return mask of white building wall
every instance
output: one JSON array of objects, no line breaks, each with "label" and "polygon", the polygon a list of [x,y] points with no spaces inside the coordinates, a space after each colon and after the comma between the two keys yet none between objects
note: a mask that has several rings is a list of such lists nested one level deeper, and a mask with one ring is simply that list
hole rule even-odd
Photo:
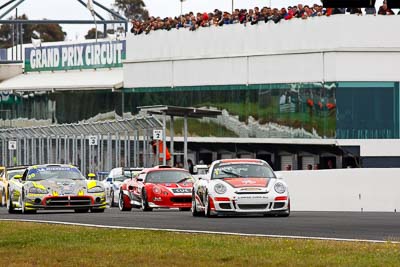
[{"label": "white building wall", "polygon": [[184,29],[168,31],[156,31],[146,35],[127,35],[127,59],[124,66],[125,74],[125,87],[130,88],[163,86],[168,87],[179,86],[278,83],[335,81],[399,81],[400,49],[400,37],[392,31],[400,26],[400,20],[395,16],[364,16],[337,15],[329,17],[320,17],[303,20],[283,21],[277,24],[272,23],[244,26],[239,24],[222,27],[202,28],[194,32]]}]

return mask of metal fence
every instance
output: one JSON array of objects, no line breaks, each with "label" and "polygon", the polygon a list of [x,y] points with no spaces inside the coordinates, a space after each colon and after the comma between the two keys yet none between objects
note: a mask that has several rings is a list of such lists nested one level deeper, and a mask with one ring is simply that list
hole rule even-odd
[{"label": "metal fence", "polygon": [[153,116],[138,116],[128,119],[106,121],[90,123],[84,123],[53,125],[49,126],[16,128],[0,129],[0,148],[1,154],[0,165],[5,166],[30,165],[52,163],[63,163],[77,165],[85,175],[90,172],[108,171],[115,167],[150,167],[153,162],[153,154],[149,144],[154,129],[162,129],[162,123]]}]

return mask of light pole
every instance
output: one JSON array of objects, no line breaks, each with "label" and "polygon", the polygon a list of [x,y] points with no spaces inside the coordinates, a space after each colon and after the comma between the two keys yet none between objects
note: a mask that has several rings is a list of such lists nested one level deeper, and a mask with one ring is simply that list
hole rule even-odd
[{"label": "light pole", "polygon": [[90,11],[92,16],[93,16],[95,27],[95,34],[96,44],[97,42],[97,23],[94,9],[93,2],[92,0],[88,0],[87,5],[87,7]]},{"label": "light pole", "polygon": [[234,0],[232,0],[231,3],[231,12],[232,10],[231,14],[233,14],[234,8]]},{"label": "light pole", "polygon": [[183,13],[183,2],[186,0],[180,0],[180,7],[181,11],[180,9],[180,14],[182,17]]}]

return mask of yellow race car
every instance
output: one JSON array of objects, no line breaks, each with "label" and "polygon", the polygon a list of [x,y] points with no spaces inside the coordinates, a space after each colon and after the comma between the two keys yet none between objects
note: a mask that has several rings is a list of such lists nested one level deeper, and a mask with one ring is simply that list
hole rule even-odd
[{"label": "yellow race car", "polygon": [[26,169],[28,167],[26,166],[17,166],[19,167],[14,167],[8,168],[4,167],[0,167],[0,206],[6,206],[6,201],[8,198],[8,194],[9,180],[13,178],[16,175],[22,175]]},{"label": "yellow race car", "polygon": [[9,189],[7,201],[8,212],[13,213],[18,210],[24,213],[34,213],[39,209],[57,210],[72,209],[76,212],[87,212],[90,210],[93,212],[104,212],[106,205],[106,199],[105,190],[103,184],[95,180],[86,180],[76,166],[56,164],[47,164],[28,167],[22,175],[15,175],[9,182]]}]

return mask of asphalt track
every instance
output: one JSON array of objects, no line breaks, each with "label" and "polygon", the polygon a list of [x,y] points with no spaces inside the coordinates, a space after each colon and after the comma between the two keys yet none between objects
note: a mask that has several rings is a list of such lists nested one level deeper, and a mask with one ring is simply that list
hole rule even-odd
[{"label": "asphalt track", "polygon": [[6,208],[0,207],[0,219],[22,219],[44,221],[54,221],[71,223],[90,224],[105,226],[133,227],[146,228],[169,229],[203,231],[266,235],[326,238],[391,241],[400,241],[400,214],[396,213],[358,212],[292,212],[290,217],[286,218],[254,216],[243,216],[210,218],[200,217],[192,217],[191,212],[181,212],[173,210],[156,210],[152,212],[143,212],[139,210],[134,210],[130,212],[121,212],[116,208],[107,209],[104,213],[97,213],[77,214],[72,211],[57,212],[53,211],[40,211],[36,214],[8,214]]}]

